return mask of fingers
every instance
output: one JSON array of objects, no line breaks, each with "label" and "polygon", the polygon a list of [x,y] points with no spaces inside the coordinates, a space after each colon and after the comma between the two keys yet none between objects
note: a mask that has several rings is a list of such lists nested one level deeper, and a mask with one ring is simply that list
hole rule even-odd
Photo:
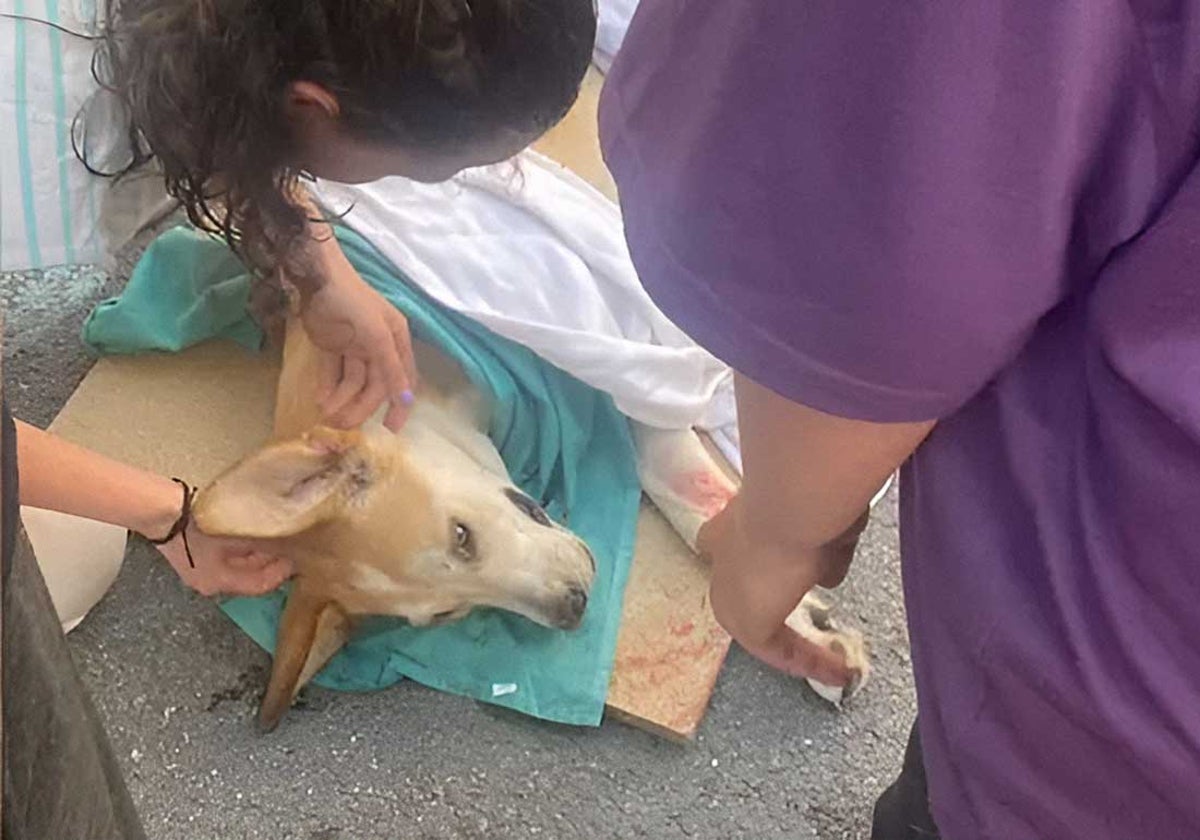
[{"label": "fingers", "polygon": [[735,640],[750,654],[772,667],[794,677],[812,679],[829,686],[843,687],[849,684],[855,676],[854,671],[847,664],[844,652],[827,648],[808,640],[784,624],[763,641],[733,635]]},{"label": "fingers", "polygon": [[394,432],[400,430],[406,422],[411,412],[411,408],[412,404],[411,400],[400,399],[392,401],[384,420],[385,427]]},{"label": "fingers", "polygon": [[785,563],[774,562],[770,555],[755,556],[753,546],[737,543],[721,544],[722,531],[718,528],[709,535],[713,544],[713,576],[710,587],[710,604],[717,620],[744,649],[767,664],[792,676],[812,679],[830,686],[844,686],[850,683],[853,673],[846,663],[844,652],[824,647],[801,636],[785,623],[814,583],[812,573],[819,570],[819,557],[788,557]]},{"label": "fingers", "polygon": [[320,404],[323,414],[328,418],[336,417],[361,394],[368,381],[368,368],[366,362],[353,357],[344,357],[340,360],[341,375],[334,388]]},{"label": "fingers", "polygon": [[241,587],[241,594],[248,595],[261,595],[275,590],[291,576],[292,570],[290,564],[278,559],[275,563],[270,563],[251,575],[239,575],[235,583]]},{"label": "fingers", "polygon": [[826,685],[843,687],[849,684],[854,676],[846,661],[844,653],[827,648],[806,639],[787,626],[783,626],[771,637],[766,646],[765,653],[776,661],[769,663],[795,677],[810,678]]},{"label": "fingers", "polygon": [[185,584],[203,596],[210,597],[224,594],[248,596],[262,595],[277,588],[293,575],[293,565],[289,560],[271,553],[271,543],[234,541],[208,537],[200,531],[192,533],[191,557],[179,539],[158,548]]},{"label": "fingers", "polygon": [[415,365],[412,358],[411,339],[406,318],[394,309],[388,308],[386,317],[390,341],[379,349],[377,360],[386,385],[389,398],[396,399],[405,391],[415,390],[416,382]]},{"label": "fingers", "polygon": [[402,365],[406,383],[404,387],[411,392],[415,393],[419,384],[419,375],[412,347],[412,342],[407,319],[397,311],[393,310],[390,322],[394,345]]},{"label": "fingers", "polygon": [[323,351],[318,354],[318,360],[316,396],[318,405],[323,406],[331,399],[342,377],[343,362],[341,354]]},{"label": "fingers", "polygon": [[383,379],[373,369],[367,372],[366,383],[349,402],[332,415],[328,415],[328,419],[331,424],[343,428],[354,428],[365,422],[388,398],[387,386]]},{"label": "fingers", "polygon": [[257,596],[271,592],[284,583],[292,574],[291,564],[279,558],[259,556],[258,560],[240,558],[247,563],[262,562],[255,568],[244,565],[239,568],[231,562],[227,562],[216,582],[216,590],[223,594],[247,596]]},{"label": "fingers", "polygon": [[402,366],[405,381],[400,391],[394,391],[389,408],[384,420],[385,427],[394,432],[400,430],[409,417],[418,383],[418,374],[413,354],[407,321],[400,313],[395,312],[390,324],[392,330],[394,345]]},{"label": "fingers", "polygon": [[394,432],[402,427],[409,415],[417,380],[417,373],[406,319],[393,309],[388,324],[391,340],[378,347],[379,351],[371,360],[345,355],[336,363],[341,366],[332,388],[324,381],[332,367],[327,361],[331,354],[322,353],[321,410],[330,424],[344,428],[352,428],[366,421],[385,403],[389,405],[383,423]]},{"label": "fingers", "polygon": [[230,555],[225,561],[229,566],[239,571],[256,572],[282,561],[275,555],[260,551],[248,550],[245,554]]}]

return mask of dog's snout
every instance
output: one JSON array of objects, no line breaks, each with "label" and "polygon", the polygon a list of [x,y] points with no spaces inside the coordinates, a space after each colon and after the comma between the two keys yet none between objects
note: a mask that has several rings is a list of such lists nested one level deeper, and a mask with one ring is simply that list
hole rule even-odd
[{"label": "dog's snout", "polygon": [[543,508],[533,499],[513,488],[506,488],[504,492],[509,501],[530,519],[542,526],[549,526],[553,524],[550,518]]}]

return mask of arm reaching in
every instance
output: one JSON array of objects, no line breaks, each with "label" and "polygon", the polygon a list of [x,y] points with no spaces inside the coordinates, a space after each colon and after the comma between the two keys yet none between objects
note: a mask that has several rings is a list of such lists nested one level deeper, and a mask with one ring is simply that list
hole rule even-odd
[{"label": "arm reaching in", "polygon": [[321,353],[319,388],[320,407],[328,423],[341,428],[354,428],[369,418],[381,405],[388,404],[384,425],[396,432],[407,418],[418,381],[407,320],[393,305],[361,278],[342,251],[330,226],[319,218],[319,212],[307,194],[297,199],[309,216],[311,276],[306,278],[285,277],[286,281],[300,292],[300,319],[311,341]]},{"label": "arm reaching in", "polygon": [[[21,504],[70,514],[123,527],[154,540],[167,536],[180,517],[183,493],[181,486],[170,479],[120,463],[17,420],[16,424]],[[289,562],[273,554],[269,544],[211,537],[188,524],[187,537],[195,567],[189,564],[182,533],[158,548],[186,584],[204,595],[225,594],[258,595],[275,589],[292,574]]]},{"label": "arm reaching in", "polygon": [[814,586],[836,587],[846,575],[859,535],[866,524],[870,499],[887,478],[933,430],[934,422],[879,424],[838,418],[795,403],[740,376],[736,386],[744,472],[743,484],[735,500],[701,529],[698,548],[712,560],[711,604],[719,623],[751,654],[778,669],[830,685],[846,685],[852,677],[842,660],[830,651],[806,641],[784,621]]}]

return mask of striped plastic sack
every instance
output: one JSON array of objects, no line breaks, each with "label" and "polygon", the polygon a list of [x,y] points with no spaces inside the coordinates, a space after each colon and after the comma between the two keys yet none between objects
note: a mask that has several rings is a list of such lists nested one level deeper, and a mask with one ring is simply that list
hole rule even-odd
[{"label": "striped plastic sack", "polygon": [[0,271],[37,269],[60,264],[103,263],[143,226],[169,207],[159,179],[152,174],[116,181],[91,174],[77,156],[75,148],[86,149],[89,162],[104,171],[116,168],[124,154],[124,124],[111,95],[98,94],[91,67],[104,0],[0,0]]}]

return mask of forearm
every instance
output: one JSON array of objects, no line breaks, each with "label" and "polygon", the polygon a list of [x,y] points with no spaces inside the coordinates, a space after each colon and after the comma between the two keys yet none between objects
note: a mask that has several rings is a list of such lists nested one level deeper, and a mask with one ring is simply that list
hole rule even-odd
[{"label": "forearm", "polygon": [[763,529],[753,514],[746,516],[740,498],[734,500],[722,515],[706,524],[700,535],[698,550],[712,560],[723,548],[726,557],[733,560],[738,575],[769,582],[767,588],[756,597],[759,609],[765,614],[777,612],[780,621],[793,609],[796,603],[814,584],[829,588],[839,586],[851,566],[859,538],[870,518],[866,511],[840,535],[822,542],[801,539],[790,529]]},{"label": "forearm", "polygon": [[284,279],[305,299],[321,288],[326,283],[348,275],[342,269],[347,260],[335,236],[333,227],[325,220],[322,212],[303,183],[298,183],[292,192],[291,199],[306,216],[306,236],[303,260],[308,269],[302,276],[288,276]]},{"label": "forearm", "polygon": [[787,400],[739,376],[736,384],[744,471],[744,479],[733,514],[739,529],[756,543],[772,547],[781,558],[800,552],[820,551],[835,554],[851,552],[866,521],[866,512],[874,493],[934,428],[934,422],[879,424],[834,417]]},{"label": "forearm", "polygon": [[22,422],[16,421],[21,505],[53,510],[116,525],[155,538],[165,536],[180,514],[182,491],[179,485],[167,478],[129,466],[91,451]]}]

